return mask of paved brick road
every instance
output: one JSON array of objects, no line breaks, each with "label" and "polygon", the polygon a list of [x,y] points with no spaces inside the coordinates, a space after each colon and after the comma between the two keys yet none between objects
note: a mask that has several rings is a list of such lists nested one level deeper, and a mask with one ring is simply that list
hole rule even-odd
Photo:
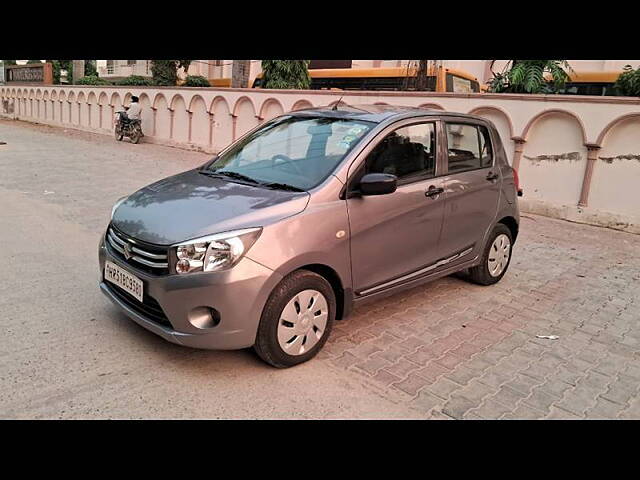
[{"label": "paved brick road", "polygon": [[[475,286],[458,277],[449,277],[359,309],[353,317],[336,327],[322,356],[336,366],[362,375],[392,398],[407,402],[427,416],[477,419],[516,418],[640,418],[640,236],[525,214],[510,270],[499,284],[489,287]],[[538,339],[536,335],[557,335],[557,340]]]},{"label": "paved brick road", "polygon": [[[95,288],[95,265],[80,261],[78,255],[95,260],[95,243],[108,219],[108,207],[116,198],[156,179],[204,162],[205,155],[152,145],[130,145],[97,135],[0,121],[0,134],[9,145],[0,147],[0,195],[11,207],[0,212],[3,263],[7,266],[0,288],[3,324],[7,329],[1,344],[0,388],[0,416],[40,418],[59,417],[280,417],[489,418],[640,418],[640,236],[525,214],[510,270],[499,285],[479,288],[460,277],[449,277],[357,309],[352,317],[336,325],[331,338],[317,360],[287,371],[268,369],[247,352],[207,352],[175,347],[121,319]],[[40,228],[44,233],[40,248],[24,243]],[[558,340],[537,339],[536,335],[558,335]]]}]

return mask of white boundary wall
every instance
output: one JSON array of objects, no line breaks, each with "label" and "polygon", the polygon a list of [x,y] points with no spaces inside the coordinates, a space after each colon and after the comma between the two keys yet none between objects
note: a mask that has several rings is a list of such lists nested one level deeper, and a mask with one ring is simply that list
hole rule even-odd
[{"label": "white boundary wall", "polygon": [[474,94],[399,92],[352,92],[164,87],[114,87],[6,85],[0,87],[0,116],[21,120],[112,135],[114,114],[135,95],[139,97],[143,110],[143,129],[146,141],[208,152],[218,151],[256,125],[287,111],[335,103],[342,97],[343,103],[356,105],[370,103],[414,106],[476,114],[494,122],[502,137],[509,160],[518,170],[525,195],[521,200],[521,210],[640,233],[640,99],[619,97],[588,97],[549,95]]}]

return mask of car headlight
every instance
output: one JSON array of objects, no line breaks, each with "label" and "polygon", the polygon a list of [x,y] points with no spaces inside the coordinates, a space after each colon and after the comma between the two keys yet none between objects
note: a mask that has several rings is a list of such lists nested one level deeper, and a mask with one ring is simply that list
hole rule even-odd
[{"label": "car headlight", "polygon": [[256,227],[217,234],[188,241],[175,246],[177,259],[176,272],[180,274],[185,274],[195,272],[207,272],[228,269],[236,265],[256,241],[261,234],[262,228]]},{"label": "car headlight", "polygon": [[116,209],[127,199],[127,196],[124,196],[117,200],[115,204],[113,205],[111,213],[111,218],[112,220]]}]

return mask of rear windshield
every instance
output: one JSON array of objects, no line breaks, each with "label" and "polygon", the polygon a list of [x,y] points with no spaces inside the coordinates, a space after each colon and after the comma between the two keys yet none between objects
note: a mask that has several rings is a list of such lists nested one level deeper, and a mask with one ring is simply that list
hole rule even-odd
[{"label": "rear windshield", "polygon": [[371,122],[341,118],[282,116],[268,123],[224,152],[218,159],[206,168],[210,171],[224,173],[232,172],[265,184],[274,183],[289,185],[301,190],[308,190],[320,184],[335,168],[360,140],[367,133],[377,124]]}]

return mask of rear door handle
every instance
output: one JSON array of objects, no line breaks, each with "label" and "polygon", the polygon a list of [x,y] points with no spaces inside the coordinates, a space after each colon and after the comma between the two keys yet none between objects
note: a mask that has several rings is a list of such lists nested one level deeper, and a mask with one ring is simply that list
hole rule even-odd
[{"label": "rear door handle", "polygon": [[444,188],[438,187],[434,187],[433,185],[429,187],[429,189],[425,192],[425,196],[430,197],[435,197],[444,192]]},{"label": "rear door handle", "polygon": [[498,180],[499,176],[498,173],[489,172],[486,178],[489,181],[493,181]]}]

